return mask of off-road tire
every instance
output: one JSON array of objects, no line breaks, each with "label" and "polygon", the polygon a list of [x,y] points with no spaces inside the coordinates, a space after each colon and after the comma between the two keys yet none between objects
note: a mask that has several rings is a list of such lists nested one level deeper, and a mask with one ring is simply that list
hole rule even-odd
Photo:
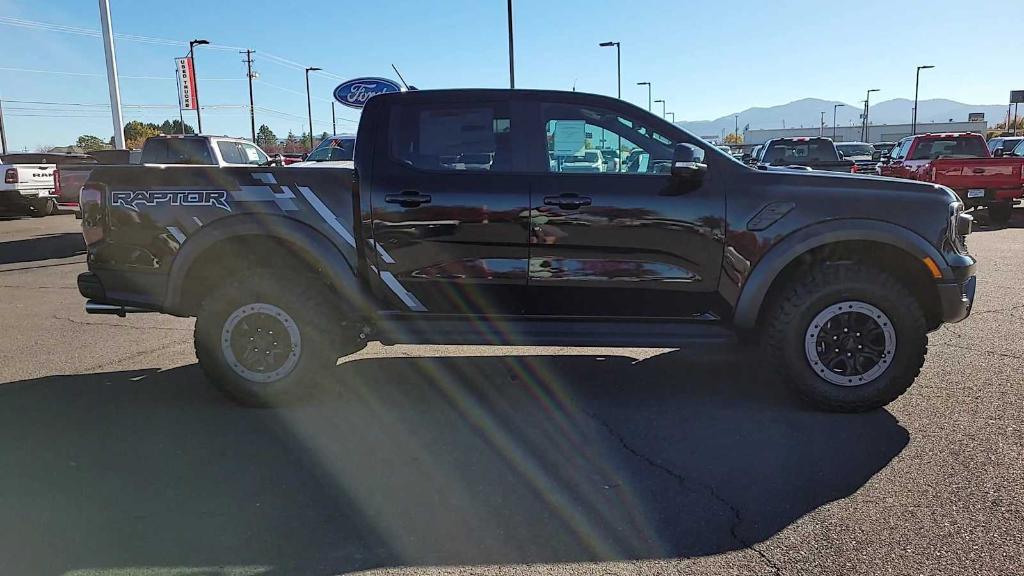
[{"label": "off-road tire", "polygon": [[992,224],[1003,225],[1007,224],[1010,220],[1012,215],[1012,203],[1006,202],[1008,203],[993,203],[988,206],[988,215],[989,219]]},{"label": "off-road tire", "polygon": [[[888,273],[868,266],[852,263],[821,263],[802,270],[768,302],[763,324],[762,345],[765,358],[777,374],[801,396],[818,408],[836,412],[859,412],[880,408],[890,403],[906,391],[919,374],[927,352],[927,337],[925,317],[917,300],[905,286]],[[879,322],[891,322],[895,347],[887,364],[878,376],[864,384],[841,385],[829,381],[813,368],[806,345],[814,321],[832,307],[851,301],[862,303],[881,311],[883,315]]]},{"label": "off-road tire", "polygon": [[[257,270],[242,274],[214,291],[203,300],[198,313],[194,331],[195,351],[201,368],[209,381],[230,399],[247,406],[266,407],[285,405],[308,397],[335,368],[339,357],[354,352],[363,347],[357,330],[347,325],[338,303],[339,296],[315,276],[275,270]],[[239,328],[257,306],[282,313],[286,325],[298,333],[298,346],[290,348],[295,352],[296,359],[292,368],[270,381],[258,381],[245,377],[240,371],[259,377],[267,375],[238,364],[246,362],[236,356],[232,344]],[[259,313],[261,318],[274,322],[273,314]],[[234,329],[226,325],[234,316]]]}]

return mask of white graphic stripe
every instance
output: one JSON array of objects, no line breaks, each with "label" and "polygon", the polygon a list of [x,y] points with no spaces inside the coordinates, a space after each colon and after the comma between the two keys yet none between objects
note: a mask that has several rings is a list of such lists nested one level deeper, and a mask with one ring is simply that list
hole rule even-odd
[{"label": "white graphic stripe", "polygon": [[307,187],[299,186],[298,188],[305,198],[313,207],[329,226],[336,232],[349,244],[354,248],[356,246],[354,237],[341,223],[340,219],[319,199],[311,189]]},{"label": "white graphic stripe", "polygon": [[394,264],[396,261],[392,258],[390,254],[385,251],[381,244],[373,240],[368,240],[375,248],[384,263],[390,264]]},{"label": "white graphic stripe", "polygon": [[[385,271],[380,271],[379,275],[384,282],[399,298],[410,310],[417,311],[427,311],[427,309],[416,297],[403,286],[391,272]],[[371,266],[371,268],[376,274],[378,271],[376,267]]]}]

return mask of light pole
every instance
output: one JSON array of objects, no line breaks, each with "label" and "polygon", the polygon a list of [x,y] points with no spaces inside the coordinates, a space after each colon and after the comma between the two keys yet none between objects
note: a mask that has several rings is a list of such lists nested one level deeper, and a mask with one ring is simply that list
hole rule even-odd
[{"label": "light pole", "polygon": [[823,136],[824,132],[824,118],[826,113],[827,112],[823,111],[821,113],[819,129],[819,137]]},{"label": "light pole", "polygon": [[202,134],[201,113],[201,104],[198,95],[198,76],[194,58],[194,47],[200,45],[208,45],[209,41],[202,39],[194,39],[189,42],[189,56],[192,67],[194,79],[193,96],[196,105],[197,119],[197,133]]},{"label": "light pole", "polygon": [[508,25],[509,61],[510,89],[515,89],[514,76],[514,39],[513,26],[513,4],[512,0],[507,0],[507,15]]},{"label": "light pole", "polygon": [[845,106],[845,104],[834,104],[833,115],[833,134],[832,138],[835,142],[837,134],[836,124],[837,118],[837,108]]},{"label": "light pole", "polygon": [[737,140],[739,139],[738,130],[738,114],[734,114],[734,139]]},{"label": "light pole", "polygon": [[[124,128],[120,98],[120,92],[110,12],[109,0],[99,0],[99,7],[108,81],[109,95],[112,115],[114,144],[119,149],[127,148],[124,141]],[[2,116],[2,110],[0,110],[0,144],[5,154],[7,153],[6,138],[3,127]]]},{"label": "light pole", "polygon": [[612,41],[603,42],[598,45],[601,47],[610,47],[614,46],[616,48],[617,58],[617,83],[618,87],[617,96],[621,100],[621,53],[620,42]]},{"label": "light pole", "polygon": [[336,120],[335,101],[333,100],[331,101],[332,109],[332,135],[337,135]]},{"label": "light pole", "polygon": [[322,68],[314,67],[305,67],[305,73],[307,97],[307,106],[309,126],[309,148],[312,152],[313,140],[313,130],[311,110],[311,101],[309,79],[309,73],[313,71],[320,71]]},{"label": "light pole", "polygon": [[921,70],[934,68],[934,65],[925,65],[916,67],[915,82],[915,94],[912,118],[912,135],[916,135],[916,130],[918,106],[919,79]]},{"label": "light pole", "polygon": [[637,86],[647,86],[648,90],[648,108],[649,112],[652,111],[652,103],[651,99],[652,95],[652,88],[650,82],[645,81],[643,82],[637,82]]},{"label": "light pole", "polygon": [[880,89],[869,89],[866,93],[866,98],[864,102],[863,126],[862,131],[862,141],[868,141],[870,97],[870,93],[880,91]]},{"label": "light pole", "polygon": [[675,113],[671,111],[666,113],[666,114],[671,116],[671,121],[674,125],[675,123]]},{"label": "light pole", "polygon": [[660,103],[662,104],[663,114],[662,114],[664,119],[665,118],[666,112],[666,104],[665,100],[661,99],[657,100],[654,100],[654,103]]}]

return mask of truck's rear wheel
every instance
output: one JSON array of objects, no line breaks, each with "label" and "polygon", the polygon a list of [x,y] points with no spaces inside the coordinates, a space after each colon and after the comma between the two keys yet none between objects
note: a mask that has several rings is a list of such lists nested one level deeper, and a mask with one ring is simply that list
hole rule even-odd
[{"label": "truck's rear wheel", "polygon": [[195,326],[195,346],[200,365],[210,381],[231,399],[246,405],[271,406],[301,398],[314,390],[321,377],[333,369],[339,356],[359,349],[358,340],[345,328],[332,291],[315,277],[266,270],[244,274],[207,296],[202,303]]},{"label": "truck's rear wheel", "polygon": [[51,215],[57,212],[57,202],[51,198],[44,198],[31,201],[28,212],[31,217],[43,217]]},{"label": "truck's rear wheel", "polygon": [[925,318],[917,301],[901,283],[883,271],[855,264],[822,264],[812,268],[785,287],[767,312],[763,342],[767,359],[781,376],[802,396],[821,409],[843,412],[858,412],[885,406],[906,391],[918,375],[927,351],[927,340]]},{"label": "truck's rear wheel", "polygon": [[1004,225],[1010,221],[1012,214],[1012,203],[1008,202],[1003,202],[1001,203],[993,203],[988,206],[988,210],[989,220],[994,224]]}]

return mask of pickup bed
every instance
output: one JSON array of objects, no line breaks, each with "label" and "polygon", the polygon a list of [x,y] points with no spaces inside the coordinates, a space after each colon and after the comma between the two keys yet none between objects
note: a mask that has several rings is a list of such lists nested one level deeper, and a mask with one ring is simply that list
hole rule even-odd
[{"label": "pickup bed", "polygon": [[[357,134],[354,168],[163,166],[97,166],[81,194],[89,270],[78,279],[88,312],[118,314],[151,311],[194,317],[197,359],[211,382],[242,404],[272,405],[308,394],[317,377],[334,369],[339,356],[359,350],[367,342],[676,347],[698,341],[760,340],[763,353],[750,352],[752,362],[765,362],[819,409],[863,411],[889,403],[912,383],[925,358],[928,331],[968,316],[975,295],[975,262],[965,247],[972,219],[949,190],[929,184],[806,171],[754,170],[679,127],[621,100],[583,93],[521,90],[439,90],[384,94],[368,99]],[[631,161],[616,172],[563,172],[550,158],[597,147],[593,134],[612,141]],[[469,154],[489,156],[488,163],[459,162]]]},{"label": "pickup bed", "polygon": [[893,150],[888,160],[879,164],[876,171],[881,175],[917,180],[947,186],[959,196],[968,208],[988,207],[990,220],[1002,224],[1009,220],[1013,203],[1024,195],[1024,158],[991,156],[982,135],[968,133],[951,133],[947,134],[926,134],[904,138]]}]

